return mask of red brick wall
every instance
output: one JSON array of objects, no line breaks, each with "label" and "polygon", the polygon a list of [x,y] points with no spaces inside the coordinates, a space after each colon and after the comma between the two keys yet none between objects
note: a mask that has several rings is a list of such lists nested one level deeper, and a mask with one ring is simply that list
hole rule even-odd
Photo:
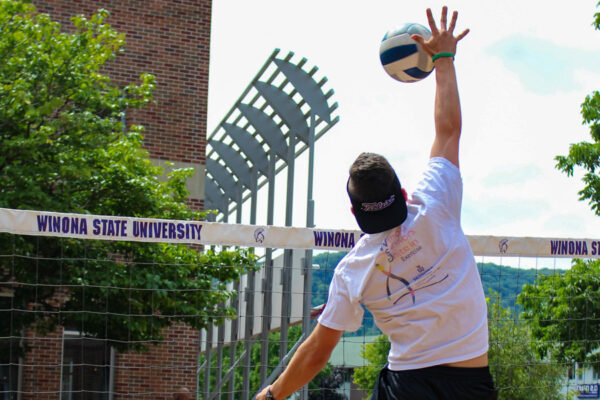
[{"label": "red brick wall", "polygon": [[210,46],[211,0],[32,0],[39,12],[48,13],[66,29],[72,26],[69,19],[75,14],[83,14],[88,17],[102,8],[110,12],[108,23],[119,32],[126,34],[125,52],[106,65],[106,71],[116,84],[138,83],[141,73],[150,73],[156,76],[155,104],[133,112],[127,116],[127,122],[145,126],[145,146],[153,159],[174,161],[201,165],[205,165],[206,141],[206,130]]},{"label": "red brick wall", "polygon": [[62,329],[58,329],[57,331],[42,337],[38,336],[34,331],[30,330],[26,333],[25,344],[30,350],[25,355],[23,361],[23,379],[22,388],[24,400],[54,400],[59,398],[60,387],[62,352]]},{"label": "red brick wall", "polygon": [[[195,398],[196,382],[197,356],[199,341],[199,332],[180,322],[164,332],[164,341],[157,345],[151,345],[146,353],[121,353],[116,355],[114,370],[115,381],[114,400],[136,399],[159,400],[171,400],[177,389],[185,386]],[[56,332],[41,337],[32,330],[27,332],[25,342],[29,350],[25,354],[23,362],[23,384],[22,388],[24,400],[53,400],[59,398],[63,353],[63,329],[59,328]]]},{"label": "red brick wall", "polygon": [[183,324],[179,324],[164,331],[164,342],[150,348],[148,353],[132,353],[120,354],[116,355],[115,380],[115,400],[135,399],[160,400],[171,400],[176,390],[184,385],[193,393],[195,398],[196,383],[197,355],[199,340],[198,332]]},{"label": "red brick wall", "polygon": [[[212,0],[32,0],[39,12],[47,13],[67,30],[71,27],[70,18],[77,14],[91,15],[102,7],[110,12],[108,23],[116,30],[126,34],[125,52],[106,65],[106,72],[115,84],[137,83],[141,73],[150,73],[156,76],[155,104],[127,115],[127,123],[146,126],[144,144],[153,159],[187,163],[202,168],[205,162],[210,36]],[[165,331],[166,342],[143,354],[118,354],[115,368],[115,399],[170,399],[178,386],[185,386],[193,392],[196,387],[196,369],[198,333],[184,326]],[[42,366],[40,370],[24,369],[24,388],[26,392],[42,388],[56,391],[47,398],[55,399],[60,385],[60,367],[56,366],[62,359],[60,340],[38,340],[27,358],[33,360],[52,363],[54,368]],[[192,196],[188,202],[195,207],[202,208],[202,196]],[[40,393],[29,398],[46,399]]]}]

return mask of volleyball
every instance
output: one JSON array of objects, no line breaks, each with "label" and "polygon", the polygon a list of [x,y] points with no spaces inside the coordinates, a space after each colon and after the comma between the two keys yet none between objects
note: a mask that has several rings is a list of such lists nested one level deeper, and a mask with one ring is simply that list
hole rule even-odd
[{"label": "volleyball", "polygon": [[431,56],[416,42],[410,37],[414,34],[419,34],[427,41],[431,35],[430,30],[421,24],[415,23],[407,23],[400,28],[388,31],[384,36],[380,45],[380,60],[383,67],[388,74],[393,78],[399,81],[406,82],[414,82],[422,80],[430,74],[434,67]]}]

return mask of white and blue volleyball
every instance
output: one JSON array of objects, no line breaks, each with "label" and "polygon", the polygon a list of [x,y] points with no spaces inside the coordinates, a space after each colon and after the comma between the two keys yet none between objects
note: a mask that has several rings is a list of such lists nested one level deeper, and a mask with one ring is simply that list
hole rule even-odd
[{"label": "white and blue volleyball", "polygon": [[393,78],[399,81],[406,82],[414,82],[422,80],[430,74],[434,67],[431,57],[421,46],[410,37],[414,34],[419,34],[427,41],[431,35],[430,30],[421,24],[415,23],[408,23],[400,28],[388,31],[383,38],[380,47],[380,60],[386,72]]}]

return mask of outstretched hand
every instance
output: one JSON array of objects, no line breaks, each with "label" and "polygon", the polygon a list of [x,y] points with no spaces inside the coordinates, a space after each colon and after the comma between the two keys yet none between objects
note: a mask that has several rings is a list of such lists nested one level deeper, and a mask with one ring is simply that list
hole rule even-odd
[{"label": "outstretched hand", "polygon": [[442,9],[442,11],[439,30],[435,22],[431,9],[426,10],[428,20],[431,32],[431,37],[426,41],[421,35],[415,34],[410,37],[421,45],[426,52],[432,56],[436,54],[450,52],[448,53],[456,54],[457,43],[469,33],[469,29],[466,29],[461,33],[455,37],[454,33],[458,12],[454,10],[449,26],[447,26],[447,17],[448,9],[445,5]]}]

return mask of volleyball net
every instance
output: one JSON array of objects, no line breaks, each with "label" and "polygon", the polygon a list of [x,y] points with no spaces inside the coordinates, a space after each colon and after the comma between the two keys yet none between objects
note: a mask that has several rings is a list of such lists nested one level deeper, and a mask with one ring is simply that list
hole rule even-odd
[{"label": "volleyball net", "polygon": [[[328,285],[337,262],[361,237],[358,231],[216,223],[0,209],[0,399],[171,399],[179,391],[189,391],[193,399],[249,399],[280,372],[315,324],[315,317],[327,299]],[[557,238],[468,236],[489,301],[490,365],[503,398],[598,398],[600,287],[600,240],[585,238]],[[344,335],[324,371],[295,396],[306,399],[349,399],[368,397],[375,372],[385,363],[386,341],[367,312],[362,329]]]}]

